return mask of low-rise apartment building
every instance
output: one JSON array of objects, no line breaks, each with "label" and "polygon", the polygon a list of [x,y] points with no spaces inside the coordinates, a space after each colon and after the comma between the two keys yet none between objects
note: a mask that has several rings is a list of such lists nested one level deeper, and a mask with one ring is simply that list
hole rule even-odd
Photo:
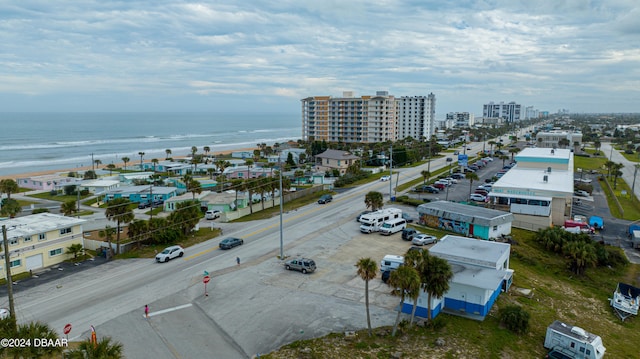
[{"label": "low-rise apartment building", "polygon": [[[71,258],[67,248],[74,244],[81,244],[84,248],[82,224],[85,220],[48,213],[42,213],[5,220],[1,223],[6,226],[11,270],[12,275],[36,270],[58,264]],[[6,271],[4,257],[4,246],[2,246],[1,252],[0,275],[6,279]]]}]

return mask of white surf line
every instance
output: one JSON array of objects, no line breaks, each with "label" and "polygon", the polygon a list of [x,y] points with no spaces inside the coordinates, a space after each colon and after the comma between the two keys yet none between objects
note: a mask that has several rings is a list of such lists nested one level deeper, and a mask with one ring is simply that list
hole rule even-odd
[{"label": "white surf line", "polygon": [[[187,308],[193,306],[191,305],[193,304],[189,303],[187,304],[186,304],[178,306],[172,308],[168,308],[163,310],[152,312],[149,313],[149,317],[156,316],[154,315],[159,315],[174,311]],[[143,316],[144,317],[145,317],[144,313]]]}]

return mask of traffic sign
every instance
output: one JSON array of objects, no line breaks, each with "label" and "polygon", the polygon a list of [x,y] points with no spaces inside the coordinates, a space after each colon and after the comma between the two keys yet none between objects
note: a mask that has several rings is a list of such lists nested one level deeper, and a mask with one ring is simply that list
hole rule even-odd
[{"label": "traffic sign", "polygon": [[204,272],[204,276],[208,276],[209,274],[209,272],[205,270]]},{"label": "traffic sign", "polygon": [[209,277],[211,276],[206,275],[208,276],[204,276],[203,280],[203,284],[204,282],[205,284],[209,282],[211,278]]},{"label": "traffic sign", "polygon": [[66,324],[64,327],[63,332],[66,336],[67,335],[71,332],[72,326],[71,324]]}]

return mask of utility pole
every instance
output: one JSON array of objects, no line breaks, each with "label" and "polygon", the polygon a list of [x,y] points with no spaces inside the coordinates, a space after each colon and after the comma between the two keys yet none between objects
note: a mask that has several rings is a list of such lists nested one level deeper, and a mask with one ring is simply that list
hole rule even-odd
[{"label": "utility pole", "polygon": [[95,171],[95,168],[94,155],[95,154],[91,153],[92,170],[93,171]]},{"label": "utility pole", "polygon": [[80,218],[80,189],[79,185],[76,185],[77,199],[77,218]]},{"label": "utility pole", "polygon": [[389,193],[390,201],[392,198],[392,169],[393,165],[392,150],[392,145],[390,146],[389,161],[389,177],[390,175],[389,184]]},{"label": "utility pole", "polygon": [[280,219],[279,223],[280,235],[280,259],[284,261],[283,242],[283,195],[282,172],[282,165],[280,156],[279,155],[278,160],[280,168],[279,174],[280,208]]},{"label": "utility pole", "polygon": [[634,192],[635,186],[636,177],[638,170],[638,169],[640,165],[637,164],[633,166],[635,167],[634,171],[634,174],[632,188],[632,195],[635,196],[635,190]]},{"label": "utility pole", "polygon": [[12,279],[10,265],[10,256],[8,248],[8,244],[7,233],[6,225],[2,225],[3,244],[5,261],[5,267],[9,305],[11,324],[13,326],[13,330],[17,332],[17,326],[14,303],[12,283]]},{"label": "utility pole", "polygon": [[153,216],[153,194],[152,190],[153,184],[151,184],[150,187],[150,195],[149,199],[151,202],[150,218],[150,222],[152,220]]}]

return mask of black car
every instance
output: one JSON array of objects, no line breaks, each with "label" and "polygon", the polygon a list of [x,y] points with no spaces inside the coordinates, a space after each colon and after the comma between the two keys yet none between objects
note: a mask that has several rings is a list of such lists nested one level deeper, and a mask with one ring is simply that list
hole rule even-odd
[{"label": "black car", "polygon": [[320,197],[318,201],[319,204],[324,204],[328,203],[332,201],[332,196],[328,194],[325,194]]},{"label": "black car", "polygon": [[232,248],[243,244],[243,240],[238,238],[230,237],[222,240],[219,244],[219,248],[222,249],[230,249]]},{"label": "black car", "polygon": [[435,193],[439,193],[440,191],[439,189],[430,185],[422,185],[415,188],[414,189],[415,192],[422,192]]},{"label": "black car", "polygon": [[164,201],[162,200],[154,200],[151,205],[152,208],[162,207],[164,203]]},{"label": "black car", "polygon": [[389,279],[391,271],[390,270],[386,270],[382,272],[381,278],[384,283],[387,283]]},{"label": "black car", "polygon": [[147,201],[143,202],[140,202],[138,205],[138,209],[145,209],[151,206],[152,205],[148,202]]},{"label": "black car", "polygon": [[406,241],[410,241],[412,240],[414,235],[419,234],[419,233],[416,229],[412,228],[406,228],[402,230],[402,236],[401,234],[402,239]]}]

